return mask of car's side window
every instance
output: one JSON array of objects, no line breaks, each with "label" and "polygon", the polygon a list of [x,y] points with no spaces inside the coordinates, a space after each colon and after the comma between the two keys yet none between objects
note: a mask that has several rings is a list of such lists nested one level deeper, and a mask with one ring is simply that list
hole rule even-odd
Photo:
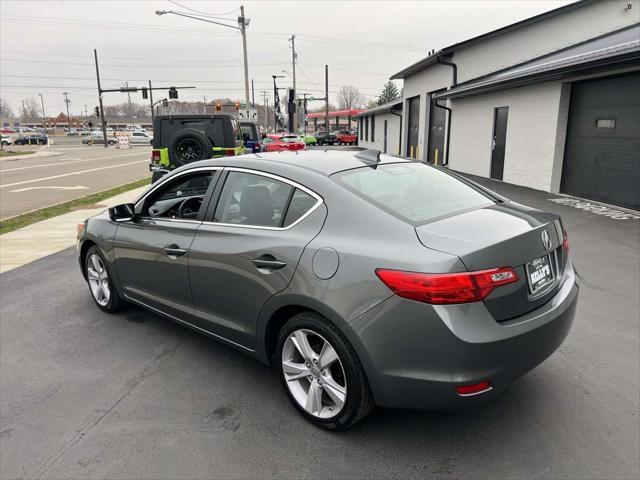
[{"label": "car's side window", "polygon": [[231,171],[228,175],[214,214],[214,222],[220,223],[267,227],[281,227],[286,207],[293,193],[294,187],[286,183],[270,178],[250,173]]},{"label": "car's side window", "polygon": [[196,219],[203,202],[204,197],[213,178],[214,171],[205,171],[192,174],[183,175],[167,183],[154,192],[145,200],[141,213],[142,217],[164,218]]},{"label": "car's side window", "polygon": [[291,200],[283,223],[283,227],[287,227],[293,224],[314,207],[317,202],[317,199],[300,189],[296,188]]}]

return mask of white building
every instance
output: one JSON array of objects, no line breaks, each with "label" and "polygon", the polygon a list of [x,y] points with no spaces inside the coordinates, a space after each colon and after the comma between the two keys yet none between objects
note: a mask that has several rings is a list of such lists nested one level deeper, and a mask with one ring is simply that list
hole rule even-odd
[{"label": "white building", "polygon": [[401,153],[406,156],[446,165],[451,169],[556,193],[560,192],[640,209],[640,0],[582,0],[434,52],[390,78],[404,80],[404,91]]},{"label": "white building", "polygon": [[399,99],[394,101],[363,112],[353,117],[358,121],[359,126],[358,133],[358,145],[367,148],[376,149],[382,152],[401,156],[402,127],[402,110],[403,100]]}]

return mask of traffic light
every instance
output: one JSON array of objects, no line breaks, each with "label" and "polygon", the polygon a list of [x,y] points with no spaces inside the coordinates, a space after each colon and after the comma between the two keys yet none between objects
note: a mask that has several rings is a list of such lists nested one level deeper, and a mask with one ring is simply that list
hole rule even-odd
[{"label": "traffic light", "polygon": [[94,110],[94,113],[96,117],[100,118],[100,110],[98,106],[96,106]]},{"label": "traffic light", "polygon": [[169,103],[167,99],[166,98],[162,100],[163,107],[168,107],[168,103]]},{"label": "traffic light", "polygon": [[222,111],[222,105],[218,100],[215,104],[215,111]]},{"label": "traffic light", "polygon": [[148,89],[145,87],[144,87],[140,90],[142,90],[142,98],[144,99],[148,99]]},{"label": "traffic light", "polygon": [[240,103],[241,102],[237,101],[235,103],[235,110],[238,111],[239,111],[240,107]]},{"label": "traffic light", "polygon": [[171,87],[169,90],[169,99],[178,99],[178,92],[176,88],[175,87]]}]

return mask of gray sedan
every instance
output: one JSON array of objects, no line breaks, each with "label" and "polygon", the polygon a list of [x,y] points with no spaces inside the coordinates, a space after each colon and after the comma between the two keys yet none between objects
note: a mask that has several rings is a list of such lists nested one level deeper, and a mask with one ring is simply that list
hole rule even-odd
[{"label": "gray sedan", "polygon": [[280,370],[283,384],[293,404],[306,418],[327,429],[346,428],[365,416],[375,404],[386,407],[445,409],[470,407],[502,393],[512,381],[538,365],[557,349],[570,330],[577,302],[579,281],[568,254],[568,240],[559,217],[514,203],[447,170],[370,151],[307,151],[249,155],[196,162],[178,169],[151,186],[135,203],[120,205],[86,221],[78,230],[79,263],[97,307],[113,313],[130,301],[220,341]]}]

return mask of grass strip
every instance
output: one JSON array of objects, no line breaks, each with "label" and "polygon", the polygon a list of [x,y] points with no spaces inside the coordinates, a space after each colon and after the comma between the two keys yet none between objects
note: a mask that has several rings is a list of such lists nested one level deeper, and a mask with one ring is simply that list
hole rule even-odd
[{"label": "grass strip", "polygon": [[25,155],[36,153],[33,151],[16,151],[4,150],[0,150],[0,157],[7,157]]},{"label": "grass strip", "polygon": [[0,222],[0,235],[24,227],[28,225],[76,210],[92,206],[103,200],[140,187],[150,185],[151,178],[145,178],[140,180],[118,186],[99,192],[69,201],[47,207],[10,218]]}]

